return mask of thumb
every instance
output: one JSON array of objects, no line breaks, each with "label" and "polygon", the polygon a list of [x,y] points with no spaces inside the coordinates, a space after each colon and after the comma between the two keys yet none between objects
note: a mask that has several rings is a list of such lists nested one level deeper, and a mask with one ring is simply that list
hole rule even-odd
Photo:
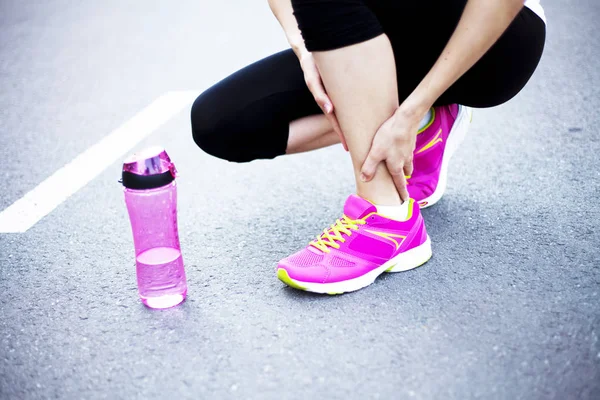
[{"label": "thumb", "polygon": [[308,84],[309,89],[313,95],[314,99],[325,114],[330,114],[333,110],[333,106],[329,98],[319,77],[318,76],[311,79]]},{"label": "thumb", "polygon": [[366,182],[370,181],[373,177],[376,171],[378,165],[381,161],[381,159],[375,156],[373,150],[371,149],[361,169],[361,173],[360,177],[361,181]]},{"label": "thumb", "polygon": [[331,114],[333,111],[333,107],[332,103],[327,94],[323,91],[319,91],[315,96],[315,98],[318,104],[321,108],[325,114]]},{"label": "thumb", "polygon": [[322,98],[324,110],[325,110],[326,114],[331,114],[333,110],[333,106],[330,99],[329,99],[327,95],[324,95]]}]

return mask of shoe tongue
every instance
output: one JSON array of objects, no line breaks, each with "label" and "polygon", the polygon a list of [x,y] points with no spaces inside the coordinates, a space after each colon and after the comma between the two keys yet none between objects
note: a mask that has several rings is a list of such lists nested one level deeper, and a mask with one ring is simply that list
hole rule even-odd
[{"label": "shoe tongue", "polygon": [[377,211],[376,207],[368,201],[356,195],[350,195],[346,201],[344,208],[344,215],[352,219],[362,219],[364,216]]}]

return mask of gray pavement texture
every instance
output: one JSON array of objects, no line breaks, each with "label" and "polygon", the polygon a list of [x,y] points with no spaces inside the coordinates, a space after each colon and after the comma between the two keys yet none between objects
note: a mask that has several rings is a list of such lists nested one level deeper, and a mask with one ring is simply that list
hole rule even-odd
[{"label": "gray pavement texture", "polygon": [[[214,159],[194,147],[186,109],[136,147],[164,144],[180,169],[179,198],[180,231],[190,288],[188,301],[168,311],[147,310],[137,299],[131,232],[118,180],[120,163],[113,165],[24,234],[0,234],[0,399],[142,399],[187,398],[302,399],[306,398],[401,399],[600,399],[600,159],[600,3],[596,0],[543,0],[549,21],[547,46],[541,65],[526,89],[510,102],[494,109],[476,111],[469,136],[453,160],[448,190],[442,202],[424,212],[435,255],[422,269],[382,277],[363,291],[327,298],[289,289],[274,278],[275,262],[301,247],[339,216],[344,199],[353,189],[349,158],[338,146],[312,153],[238,165]],[[1,150],[0,210],[8,206],[163,93],[170,90],[201,90],[243,66],[287,46],[265,1],[128,1],[4,0],[0,2],[0,146]]]}]

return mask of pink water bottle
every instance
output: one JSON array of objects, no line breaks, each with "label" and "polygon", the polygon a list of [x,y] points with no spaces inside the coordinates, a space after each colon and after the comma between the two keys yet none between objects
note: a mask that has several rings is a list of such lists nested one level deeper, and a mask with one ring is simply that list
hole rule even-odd
[{"label": "pink water bottle", "polygon": [[150,308],[162,309],[172,307],[180,303],[186,298],[187,286],[179,239],[177,221],[177,207],[176,168],[163,148],[153,147],[132,155],[124,162],[122,176],[126,204],[132,228],[135,249],[137,278],[139,294],[143,303]]}]

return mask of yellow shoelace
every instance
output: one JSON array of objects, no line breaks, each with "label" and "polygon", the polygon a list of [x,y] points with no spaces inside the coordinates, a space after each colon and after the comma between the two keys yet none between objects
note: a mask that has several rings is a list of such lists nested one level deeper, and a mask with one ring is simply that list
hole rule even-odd
[{"label": "yellow shoelace", "polygon": [[344,243],[346,239],[341,235],[351,236],[352,231],[358,231],[358,225],[364,225],[366,222],[360,219],[354,220],[344,215],[343,218],[337,220],[329,229],[325,229],[322,234],[309,244],[326,253],[330,252],[329,247],[339,249],[340,245],[336,241]]}]

